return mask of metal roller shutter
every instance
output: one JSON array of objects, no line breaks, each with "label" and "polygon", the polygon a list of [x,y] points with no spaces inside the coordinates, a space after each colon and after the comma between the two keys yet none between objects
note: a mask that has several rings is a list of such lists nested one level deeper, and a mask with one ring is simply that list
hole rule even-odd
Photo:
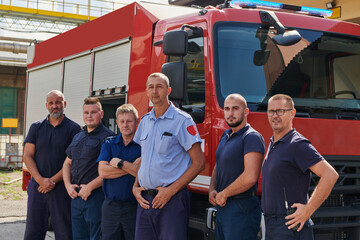
[{"label": "metal roller shutter", "polygon": [[46,102],[46,95],[49,91],[54,90],[61,90],[62,64],[63,63],[58,63],[53,65],[28,72],[28,84],[26,106],[26,113],[25,132],[26,135],[32,123],[46,117],[48,112],[45,106]]},{"label": "metal roller shutter", "polygon": [[101,50],[95,52],[94,68],[94,72],[93,85],[92,90],[109,89],[107,88],[121,87],[128,84],[129,69],[130,57],[130,49],[131,45],[130,41],[129,41],[122,44],[112,47]]},{"label": "metal roller shutter", "polygon": [[83,99],[89,96],[89,88],[91,76],[91,54],[87,54],[87,55],[65,61],[64,74],[64,94],[67,102],[67,106],[65,112],[68,117],[82,126],[84,125],[82,114]]}]

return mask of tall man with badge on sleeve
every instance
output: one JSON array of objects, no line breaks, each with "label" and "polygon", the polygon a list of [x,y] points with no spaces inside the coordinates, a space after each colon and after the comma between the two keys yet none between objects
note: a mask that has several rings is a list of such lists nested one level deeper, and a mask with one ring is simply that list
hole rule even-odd
[{"label": "tall man with badge on sleeve", "polygon": [[183,240],[187,239],[187,227],[189,219],[190,209],[190,198],[187,186],[204,168],[204,157],[200,145],[201,139],[197,130],[195,124],[190,115],[176,108],[169,100],[170,89],[168,77],[161,73],[153,73],[148,77],[146,85],[147,94],[153,104],[153,109],[143,117],[135,134],[134,141],[141,145],[141,162],[137,177],[133,188],[133,192],[139,204],[137,211],[136,222],[135,239],[140,240]]},{"label": "tall man with badge on sleeve", "polygon": [[[303,136],[292,127],[292,122],[295,116],[296,111],[294,107],[294,103],[291,97],[283,94],[278,94],[271,97],[268,101],[267,113],[269,122],[273,132],[263,165],[262,174],[262,209],[265,216],[265,224],[266,240],[313,240],[313,223],[310,217],[321,205],[329,195],[338,177],[337,173],[334,169],[313,146],[310,141]],[[308,196],[309,187],[312,172],[320,178],[310,198]]]},{"label": "tall man with badge on sleeve", "polygon": [[[63,112],[66,106],[66,102],[63,93],[57,90],[51,90],[46,97],[46,107],[50,114],[45,119],[32,124],[25,139],[24,161],[32,177],[27,188],[28,197],[26,226],[24,240],[38,240],[45,239],[47,229],[50,215],[54,231],[55,238],[61,240],[72,240],[71,228],[70,199],[66,192],[63,180],[62,171],[62,166],[66,156],[65,150],[69,145],[74,137],[80,130],[80,126],[65,116]],[[29,107],[28,111],[32,111]]]},{"label": "tall man with badge on sleeve", "polygon": [[73,239],[89,239],[93,240],[100,239],[101,219],[101,207],[104,199],[104,195],[102,189],[102,179],[98,173],[98,166],[97,159],[100,152],[103,141],[108,137],[115,134],[102,124],[103,113],[102,106],[98,98],[90,97],[84,99],[83,110],[83,120],[86,125],[82,131],[76,135],[66,151],[67,157],[63,166],[63,176],[65,185],[68,193],[71,198],[71,216]]},{"label": "tall man with badge on sleeve", "polygon": [[226,122],[230,128],[224,132],[221,138],[215,155],[216,161],[216,165],[213,170],[209,192],[209,201],[213,206],[217,206],[215,233],[217,240],[235,240],[242,239],[251,240],[256,240],[260,225],[261,215],[260,200],[255,194],[257,190],[257,183],[260,173],[263,158],[265,150],[265,144],[262,136],[247,123],[247,118],[249,111],[245,98],[239,94],[231,94],[225,99],[224,106],[224,117]]}]

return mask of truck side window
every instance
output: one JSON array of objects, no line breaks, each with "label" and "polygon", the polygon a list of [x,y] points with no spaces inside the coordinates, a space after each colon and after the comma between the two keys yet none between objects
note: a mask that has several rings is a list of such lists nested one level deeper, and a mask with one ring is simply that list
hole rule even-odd
[{"label": "truck side window", "polygon": [[[187,55],[183,59],[187,66],[187,76],[186,97],[185,101],[182,105],[181,108],[190,114],[193,118],[196,123],[200,123],[204,121],[205,109],[205,83],[204,60],[204,44],[203,37],[198,37],[189,39],[188,44],[188,51]],[[174,57],[170,57],[170,62],[175,62],[179,61],[179,57]]]}]

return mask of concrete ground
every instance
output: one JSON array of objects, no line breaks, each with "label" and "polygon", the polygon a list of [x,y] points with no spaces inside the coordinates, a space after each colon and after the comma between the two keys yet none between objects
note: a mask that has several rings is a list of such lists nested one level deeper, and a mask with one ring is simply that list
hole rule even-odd
[{"label": "concrete ground", "polygon": [[[0,232],[1,240],[19,240],[23,239],[25,230],[26,212],[26,207],[27,201],[26,199],[20,200],[10,200],[0,199]],[[45,239],[48,240],[55,239],[53,231],[48,231]]]}]

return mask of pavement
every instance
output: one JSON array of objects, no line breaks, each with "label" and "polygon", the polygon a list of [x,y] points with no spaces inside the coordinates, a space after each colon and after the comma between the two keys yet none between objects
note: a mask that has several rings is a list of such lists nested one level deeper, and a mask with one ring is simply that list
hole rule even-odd
[{"label": "pavement", "polygon": [[[21,200],[8,200],[0,199],[0,235],[1,240],[20,240],[24,238],[25,227],[26,215],[26,211],[27,199]],[[48,231],[45,239],[48,240],[55,239],[53,231]]]}]

